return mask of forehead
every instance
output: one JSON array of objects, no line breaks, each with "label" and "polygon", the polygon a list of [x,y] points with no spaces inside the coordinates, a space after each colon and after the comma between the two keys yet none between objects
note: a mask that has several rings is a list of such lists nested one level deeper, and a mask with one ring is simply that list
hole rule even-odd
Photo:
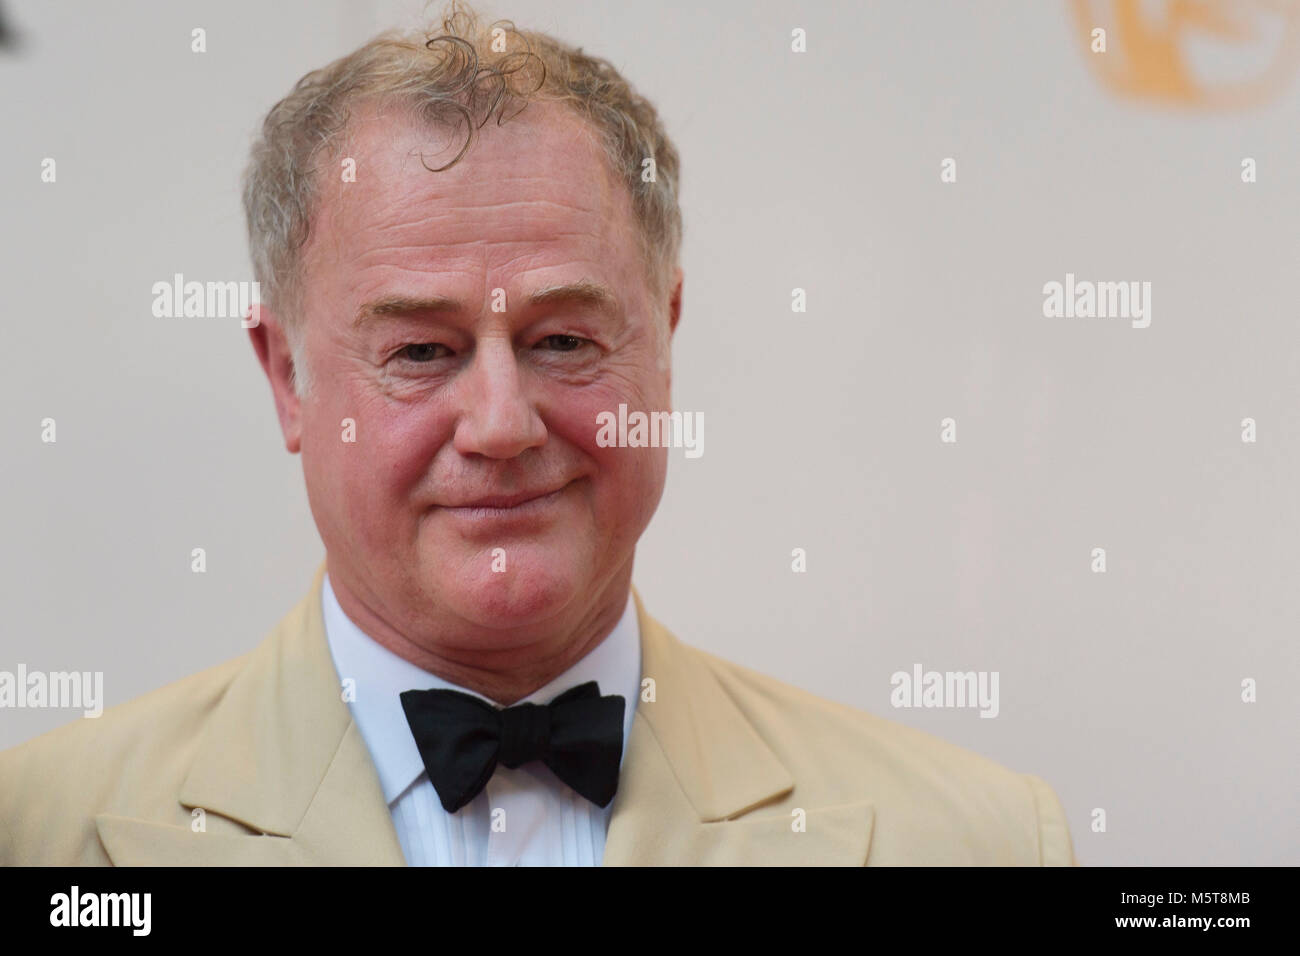
[{"label": "forehead", "polygon": [[[640,252],[628,188],[614,176],[591,128],[568,109],[556,103],[534,102],[501,125],[489,119],[462,158],[451,168],[431,172],[454,158],[464,142],[464,130],[434,127],[398,108],[370,106],[356,112],[342,141],[342,155],[321,170],[315,221],[303,259],[310,287],[318,282],[321,268],[352,274],[354,283],[376,287],[398,272],[438,273],[481,278],[493,285],[520,271],[572,265],[600,267],[604,281],[617,284],[640,279]],[[355,182],[345,182],[342,173],[347,159],[355,161]]]}]

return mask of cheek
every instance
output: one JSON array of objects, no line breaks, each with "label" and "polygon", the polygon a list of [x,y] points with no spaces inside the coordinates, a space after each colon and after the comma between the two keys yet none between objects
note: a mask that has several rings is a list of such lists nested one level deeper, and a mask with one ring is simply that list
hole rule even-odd
[{"label": "cheek", "polygon": [[390,496],[408,496],[428,480],[431,463],[441,448],[451,442],[453,435],[452,420],[430,403],[416,403],[411,405],[378,407],[369,418],[370,439],[362,448],[365,458],[363,465],[368,475]]},{"label": "cheek", "polygon": [[[450,424],[430,403],[395,405],[375,400],[346,397],[314,411],[307,425],[303,451],[305,468],[309,463],[319,485],[332,488],[341,506],[350,513],[363,512],[392,515],[391,501],[409,495],[427,476],[430,462],[439,448],[450,439]],[[376,507],[382,502],[390,503],[382,509]]]},{"label": "cheek", "polygon": [[644,449],[603,447],[596,442],[601,428],[598,419],[609,414],[618,415],[620,405],[626,405],[628,410],[653,411],[670,410],[671,402],[667,375],[654,370],[653,355],[643,348],[629,348],[626,353],[602,367],[596,381],[576,387],[557,383],[549,383],[543,387],[538,404],[551,432],[561,435],[565,440],[601,462],[621,460]]},{"label": "cheek", "polygon": [[655,404],[644,392],[606,388],[571,389],[565,394],[556,396],[547,416],[548,427],[553,436],[580,450],[583,456],[594,465],[593,493],[595,507],[613,523],[633,525],[646,521],[655,510],[666,479],[668,448],[603,446],[598,443],[598,416],[607,412],[617,415],[619,403],[626,404],[629,409],[667,408],[666,404]]}]

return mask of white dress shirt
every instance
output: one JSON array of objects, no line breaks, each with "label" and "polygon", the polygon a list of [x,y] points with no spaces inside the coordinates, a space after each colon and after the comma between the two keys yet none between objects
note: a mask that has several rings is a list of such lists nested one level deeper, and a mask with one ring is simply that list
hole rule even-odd
[{"label": "white dress shirt", "polygon": [[[371,754],[407,863],[414,866],[552,866],[596,866],[602,861],[611,804],[603,809],[573,791],[539,761],[512,769],[499,765],[482,792],[454,814],[446,813],[428,776],[399,699],[400,692],[417,689],[450,689],[472,694],[496,706],[489,698],[439,678],[389,651],[362,632],[340,607],[326,573],[322,591],[323,618],[330,651],[340,680],[352,679],[356,698],[349,701],[350,712]],[[575,685],[596,680],[602,693],[624,696],[624,755],[640,688],[640,635],[634,600],[629,592],[626,610],[612,632],[592,651],[559,676],[520,701],[544,704]]]}]

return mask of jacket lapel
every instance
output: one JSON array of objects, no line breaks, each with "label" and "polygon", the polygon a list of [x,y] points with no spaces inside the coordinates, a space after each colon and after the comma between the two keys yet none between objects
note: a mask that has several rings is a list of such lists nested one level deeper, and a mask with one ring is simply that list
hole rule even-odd
[{"label": "jacket lapel", "polygon": [[257,831],[259,835],[227,835],[109,815],[95,818],[101,840],[115,865],[233,865],[282,864],[403,865],[405,861],[370,756],[344,702],[326,641],[321,611],[321,593],[325,566],[322,562],[309,593],[253,652],[212,715],[180,794],[181,805],[228,818]]},{"label": "jacket lapel", "polygon": [[[604,854],[604,865],[864,865],[869,851],[874,812],[868,801],[825,807],[798,806],[795,779],[716,680],[699,653],[687,648],[648,614],[634,588],[642,641],[643,693],[636,712],[611,817]],[[794,805],[803,811],[802,828],[795,827]],[[646,680],[653,681],[654,700],[647,700]]]},{"label": "jacket lapel", "polygon": [[[191,828],[105,814],[94,819],[102,842],[115,865],[404,865],[404,859],[371,758],[343,700],[326,639],[321,613],[322,563],[308,594],[252,653],[213,714],[180,793],[180,804],[231,819],[257,832],[252,835],[194,832]],[[654,699],[638,701],[603,853],[605,865],[863,865],[869,849],[874,814],[869,802],[802,808],[806,816],[803,829],[795,829],[790,811],[773,806],[796,792],[796,781],[719,684],[697,652],[685,647],[647,613],[633,588],[641,635],[643,678],[653,681]]]}]

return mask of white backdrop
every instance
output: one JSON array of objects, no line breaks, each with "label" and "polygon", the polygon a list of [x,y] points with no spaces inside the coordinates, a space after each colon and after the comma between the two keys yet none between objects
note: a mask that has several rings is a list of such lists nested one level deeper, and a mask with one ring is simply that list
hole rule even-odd
[{"label": "white backdrop", "polygon": [[[753,2],[595,5],[586,0],[513,0],[480,9],[562,37],[609,59],[660,107],[683,158],[685,310],[674,344],[674,402],[706,418],[704,457],[672,453],[666,496],[639,549],[635,580],[650,610],[685,641],[841,702],[914,725],[1048,781],[1064,801],[1079,861],[1086,864],[1299,864],[1300,592],[1300,361],[1296,285],[1300,251],[1300,82],[1294,62],[1263,104],[1219,110],[1121,96],[1098,80],[1071,3]],[[305,591],[322,556],[296,458],[284,453],[268,387],[237,321],[153,318],[151,285],[176,274],[250,280],[237,183],[253,129],[296,79],[387,27],[419,24],[418,2],[46,3],[4,0],[3,14],[20,45],[0,52],[0,258],[7,304],[0,382],[3,466],[0,669],[103,670],[109,706],[252,648]],[[890,707],[891,673],[925,669],[999,671],[1000,713]],[[1119,319],[1043,318],[1043,283],[1078,278],[1152,283],[1150,327]],[[70,710],[0,710],[0,748],[78,717]],[[1185,51],[1219,67],[1226,47],[1192,36]],[[1266,32],[1238,61],[1268,60],[1283,34]],[[207,549],[207,574],[190,573],[191,548]],[[190,52],[192,28],[207,30],[207,53]],[[791,571],[791,549],[806,548],[807,573]],[[807,30],[807,53],[791,52],[792,29]],[[940,420],[955,419],[957,442],[940,441]],[[57,420],[57,443],[40,441],[44,418]],[[57,182],[40,181],[44,158],[57,159]],[[793,288],[807,290],[807,312],[791,312]],[[957,182],[940,181],[944,158],[956,159]],[[1245,417],[1257,421],[1257,442],[1240,440]],[[1242,702],[1244,679],[1257,681],[1257,702]],[[1241,181],[1246,157],[1256,160],[1257,182]],[[1106,548],[1107,572],[1091,570],[1097,547]]]}]

